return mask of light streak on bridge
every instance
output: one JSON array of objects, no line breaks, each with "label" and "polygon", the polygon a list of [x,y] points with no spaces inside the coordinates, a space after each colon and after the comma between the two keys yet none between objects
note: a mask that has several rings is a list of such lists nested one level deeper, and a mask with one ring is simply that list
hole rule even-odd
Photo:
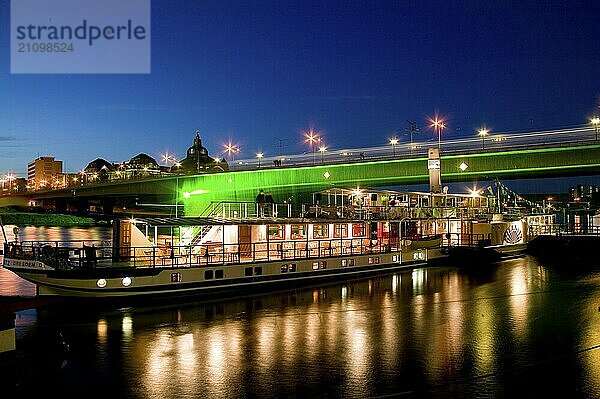
[{"label": "light streak on bridge", "polygon": [[[520,132],[508,132],[488,133],[485,138],[485,144],[483,149],[481,137],[474,132],[473,137],[452,139],[441,141],[442,156],[446,155],[504,151],[520,149],[533,149],[553,147],[561,147],[590,144],[597,141],[594,127],[580,126],[542,131]],[[390,145],[354,148],[343,148],[337,149],[328,147],[326,152],[321,154],[320,163],[331,164],[404,158],[427,157],[427,149],[438,145],[436,136],[427,141],[413,142],[413,144],[400,142]],[[314,153],[297,154],[270,156],[264,155],[261,159],[261,168],[275,168],[274,160],[282,160],[281,166],[295,166],[312,165],[314,161]],[[259,166],[256,158],[238,160],[230,164],[230,170],[250,170]]]}]

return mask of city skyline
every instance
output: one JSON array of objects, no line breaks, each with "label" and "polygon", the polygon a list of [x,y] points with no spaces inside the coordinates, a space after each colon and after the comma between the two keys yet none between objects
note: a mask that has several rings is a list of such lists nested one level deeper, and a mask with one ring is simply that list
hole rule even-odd
[{"label": "city skyline", "polygon": [[[217,157],[229,141],[239,146],[242,158],[309,151],[302,132],[315,129],[329,148],[353,148],[386,144],[390,138],[398,136],[400,145],[409,141],[409,121],[415,121],[420,130],[414,140],[435,142],[437,138],[427,119],[439,116],[446,121],[443,138],[474,137],[483,125],[492,132],[529,130],[583,125],[598,111],[599,93],[596,71],[600,68],[594,18],[600,7],[591,1],[572,6],[553,2],[544,5],[509,2],[501,4],[430,2],[423,4],[320,2],[203,3],[181,2],[175,8],[165,1],[153,0],[152,5],[152,73],[133,75],[26,75],[10,74],[9,41],[0,40],[0,112],[1,172],[25,176],[27,163],[40,156],[52,156],[64,161],[66,172],[76,172],[98,157],[119,163],[143,152],[159,160],[162,153],[182,156],[197,128],[211,155]],[[10,37],[10,1],[0,0],[1,37]]]}]

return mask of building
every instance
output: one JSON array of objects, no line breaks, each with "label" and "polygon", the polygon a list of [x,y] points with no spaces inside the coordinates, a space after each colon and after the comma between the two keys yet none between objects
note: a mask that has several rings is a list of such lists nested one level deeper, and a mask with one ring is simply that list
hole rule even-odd
[{"label": "building", "polygon": [[224,160],[210,157],[206,148],[202,146],[202,143],[198,129],[192,146],[188,148],[185,158],[171,167],[171,171],[179,174],[191,174],[223,171],[228,169],[228,163]]},{"label": "building", "polygon": [[50,188],[55,180],[62,174],[62,170],[63,162],[57,160],[53,157],[40,157],[28,163],[27,179],[30,189],[38,190],[39,189]]}]

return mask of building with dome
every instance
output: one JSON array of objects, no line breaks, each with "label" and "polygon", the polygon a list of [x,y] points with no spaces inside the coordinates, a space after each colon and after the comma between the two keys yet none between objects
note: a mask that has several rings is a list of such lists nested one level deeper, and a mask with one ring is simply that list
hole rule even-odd
[{"label": "building with dome", "polygon": [[179,174],[191,174],[213,172],[223,171],[228,170],[228,165],[226,161],[222,159],[210,157],[206,148],[202,146],[200,135],[197,129],[193,145],[188,148],[185,158],[171,167],[171,172]]}]

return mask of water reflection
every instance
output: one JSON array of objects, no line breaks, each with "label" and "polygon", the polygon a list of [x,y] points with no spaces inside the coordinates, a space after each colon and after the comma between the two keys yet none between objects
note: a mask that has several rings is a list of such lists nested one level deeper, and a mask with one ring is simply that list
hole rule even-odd
[{"label": "water reflection", "polygon": [[[58,328],[73,342],[74,362],[60,371],[62,378],[56,381],[94,381],[101,376],[114,382],[114,391],[141,398],[210,397],[220,398],[255,397],[372,397],[410,393],[423,397],[507,397],[570,392],[582,388],[588,397],[597,397],[600,392],[600,349],[593,349],[600,344],[599,287],[600,277],[592,273],[574,276],[549,269],[528,258],[503,263],[486,271],[473,273],[454,268],[428,268],[313,288],[299,288],[286,293],[258,295],[250,298],[110,310],[57,307],[41,310],[33,323],[41,329]],[[23,362],[37,368],[35,358],[41,354],[22,346]],[[39,383],[38,379],[21,376],[21,386]],[[50,391],[65,388],[54,381],[45,381]],[[83,394],[74,383],[67,386]],[[43,369],[36,369],[36,375],[43,375]]]}]

